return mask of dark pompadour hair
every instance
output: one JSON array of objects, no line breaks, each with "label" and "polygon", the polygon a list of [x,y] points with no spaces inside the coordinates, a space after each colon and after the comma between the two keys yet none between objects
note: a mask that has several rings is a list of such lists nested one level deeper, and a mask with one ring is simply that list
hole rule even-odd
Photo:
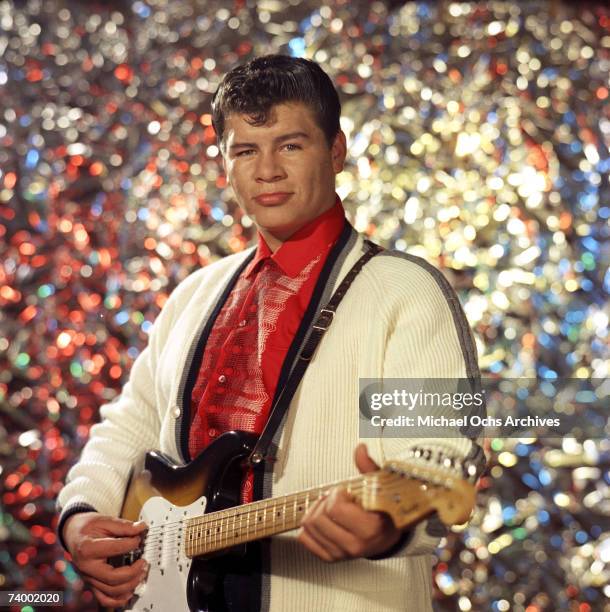
[{"label": "dark pompadour hair", "polygon": [[257,126],[264,125],[268,120],[269,112],[273,106],[287,102],[301,102],[310,107],[330,147],[340,129],[340,120],[341,106],[337,92],[331,80],[318,64],[310,60],[277,54],[272,54],[256,58],[245,64],[236,67],[226,74],[214,95],[212,102],[212,123],[222,150],[225,122],[229,115],[236,113],[252,116],[251,125]]}]

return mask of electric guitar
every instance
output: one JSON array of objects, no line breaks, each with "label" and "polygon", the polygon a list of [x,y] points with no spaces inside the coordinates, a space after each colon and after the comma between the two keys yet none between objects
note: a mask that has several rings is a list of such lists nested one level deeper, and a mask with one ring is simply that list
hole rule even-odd
[{"label": "electric guitar", "polygon": [[466,522],[474,506],[475,496],[474,485],[463,479],[459,463],[432,450],[414,449],[412,457],[406,461],[386,463],[382,469],[347,480],[324,485],[287,495],[239,505],[243,465],[258,438],[253,434],[233,431],[221,435],[187,466],[177,466],[156,450],[146,454],[143,472],[132,471],[121,514],[124,519],[143,521],[149,526],[140,549],[110,560],[115,565],[129,564],[144,556],[150,568],[146,581],[140,585],[126,610],[146,612],[172,610],[179,612],[207,610],[208,605],[215,607],[221,600],[222,563],[217,562],[219,553],[232,555],[247,543],[298,528],[301,520],[311,504],[335,486],[344,487],[366,510],[387,512],[398,529],[413,524],[435,511],[446,526]]}]

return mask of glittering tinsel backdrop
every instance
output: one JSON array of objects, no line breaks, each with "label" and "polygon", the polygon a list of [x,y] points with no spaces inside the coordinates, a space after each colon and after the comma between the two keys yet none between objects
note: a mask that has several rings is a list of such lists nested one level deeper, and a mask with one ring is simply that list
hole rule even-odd
[{"label": "glittering tinsel backdrop", "polygon": [[[98,415],[98,406],[116,396],[147,339],[148,329],[174,286],[196,268],[245,247],[254,235],[251,221],[240,213],[225,182],[210,115],[209,101],[225,71],[254,56],[276,51],[312,58],[321,63],[338,86],[349,143],[348,164],[337,185],[354,226],[384,245],[423,256],[442,269],[458,291],[475,334],[484,374],[503,377],[608,378],[610,163],[610,11],[600,2],[398,2],[277,0],[89,2],[0,0],[0,465],[2,485],[0,512],[0,587],[66,590],[66,610],[94,610],[91,597],[55,539],[54,499]],[[446,537],[434,570],[435,600],[439,610],[605,610],[610,592],[610,443],[599,440],[489,439],[490,467],[481,482],[478,508],[469,526]]]}]

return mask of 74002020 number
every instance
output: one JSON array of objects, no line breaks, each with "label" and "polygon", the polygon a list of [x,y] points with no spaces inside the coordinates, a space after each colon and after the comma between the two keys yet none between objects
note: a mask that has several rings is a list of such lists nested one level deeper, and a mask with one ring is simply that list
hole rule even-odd
[{"label": "74002020 number", "polygon": [[6,606],[18,604],[22,605],[29,604],[35,604],[43,606],[63,606],[63,592],[59,591],[14,591],[2,590],[0,593],[0,606]]}]

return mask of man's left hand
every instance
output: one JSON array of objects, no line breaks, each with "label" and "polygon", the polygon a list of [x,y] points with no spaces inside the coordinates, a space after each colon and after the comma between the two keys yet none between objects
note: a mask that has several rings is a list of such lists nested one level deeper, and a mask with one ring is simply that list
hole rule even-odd
[{"label": "man's left hand", "polygon": [[[347,559],[376,556],[390,549],[401,538],[401,531],[395,527],[389,516],[385,513],[365,511],[356,500],[343,489],[333,488],[328,495],[317,500],[308,511],[302,520],[298,540],[311,552],[324,561],[331,562]],[[359,444],[355,451],[355,463],[361,474],[380,469],[370,457],[364,444]]]}]

